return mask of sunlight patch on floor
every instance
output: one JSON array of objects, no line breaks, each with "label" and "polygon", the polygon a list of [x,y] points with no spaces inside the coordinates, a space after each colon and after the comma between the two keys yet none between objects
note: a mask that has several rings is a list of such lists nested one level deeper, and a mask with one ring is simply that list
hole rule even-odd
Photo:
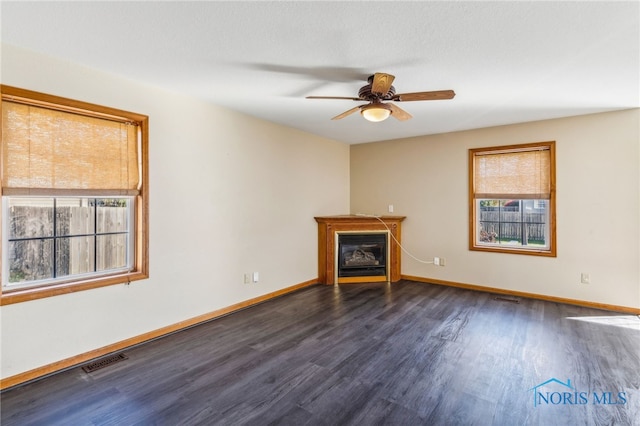
[{"label": "sunlight patch on floor", "polygon": [[600,324],[634,329],[635,330],[640,331],[640,317],[632,315],[628,315],[626,316],[604,316],[582,317],[567,317],[567,319],[580,321],[591,322]]}]

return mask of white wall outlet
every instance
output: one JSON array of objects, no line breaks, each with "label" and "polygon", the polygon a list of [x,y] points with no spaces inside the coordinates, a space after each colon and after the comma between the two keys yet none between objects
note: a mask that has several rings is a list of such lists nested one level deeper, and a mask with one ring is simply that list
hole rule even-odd
[{"label": "white wall outlet", "polygon": [[247,284],[251,283],[251,274],[247,273],[245,273],[244,276],[244,283]]},{"label": "white wall outlet", "polygon": [[581,283],[584,284],[590,284],[590,274],[588,273],[583,273],[585,272],[581,273]]},{"label": "white wall outlet", "polygon": [[257,283],[259,280],[259,273],[257,272],[253,272],[253,283]]},{"label": "white wall outlet", "polygon": [[435,264],[433,265],[440,266],[440,258],[438,257],[434,257],[433,263]]},{"label": "white wall outlet", "polygon": [[441,266],[445,266],[446,262],[446,260],[443,256],[442,258],[441,256],[439,264]]},{"label": "white wall outlet", "polygon": [[388,211],[389,213],[393,213],[394,212],[394,208],[393,204],[389,204],[388,207]]}]

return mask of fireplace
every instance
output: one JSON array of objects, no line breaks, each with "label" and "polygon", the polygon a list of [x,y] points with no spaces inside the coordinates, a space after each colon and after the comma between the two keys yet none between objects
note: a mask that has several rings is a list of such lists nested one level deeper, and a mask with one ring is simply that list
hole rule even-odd
[{"label": "fireplace", "polygon": [[371,282],[398,282],[401,278],[401,258],[400,254],[401,226],[404,216],[386,216],[341,215],[314,217],[318,224],[318,281],[326,285]]},{"label": "fireplace", "polygon": [[387,233],[338,233],[338,244],[337,257],[338,277],[386,277],[387,275]]}]

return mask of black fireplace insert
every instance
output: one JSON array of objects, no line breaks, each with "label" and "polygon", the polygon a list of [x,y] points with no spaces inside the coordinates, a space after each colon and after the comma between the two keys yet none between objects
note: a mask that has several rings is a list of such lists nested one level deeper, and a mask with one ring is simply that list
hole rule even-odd
[{"label": "black fireplace insert", "polygon": [[348,234],[338,234],[338,277],[382,276],[387,276],[386,266],[387,250],[387,233],[362,233],[354,234],[350,233]]}]

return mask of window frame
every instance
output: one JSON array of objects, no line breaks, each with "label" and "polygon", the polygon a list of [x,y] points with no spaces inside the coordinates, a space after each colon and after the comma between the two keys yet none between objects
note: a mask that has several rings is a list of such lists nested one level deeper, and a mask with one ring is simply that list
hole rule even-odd
[{"label": "window frame", "polygon": [[[468,149],[468,174],[469,230],[469,250],[474,251],[503,253],[553,257],[557,257],[556,218],[556,176],[555,153],[555,141],[548,141],[510,145]],[[550,185],[548,202],[548,235],[549,244],[548,248],[532,248],[521,246],[496,245],[482,244],[475,240],[478,234],[479,218],[478,200],[486,197],[475,198],[475,158],[477,153],[489,153],[493,151],[501,153],[541,150],[545,149],[549,151],[549,181]],[[522,199],[515,195],[512,199]]]},{"label": "window frame", "polygon": [[[2,100],[17,102],[88,116],[135,123],[138,128],[140,143],[140,155],[139,162],[141,181],[139,192],[133,198],[133,224],[134,230],[132,234],[134,251],[131,271],[89,277],[73,278],[62,282],[11,289],[0,287],[0,305],[10,304],[119,284],[126,284],[149,277],[148,240],[148,208],[149,204],[148,163],[148,141],[149,119],[146,115],[42,93],[0,84],[0,92]],[[87,197],[86,191],[69,191],[69,196]],[[0,228],[0,238],[3,244],[0,251],[4,249],[5,238]],[[0,211],[0,223],[4,223],[4,207]],[[4,163],[4,147],[0,144],[2,152],[1,158]]]}]

